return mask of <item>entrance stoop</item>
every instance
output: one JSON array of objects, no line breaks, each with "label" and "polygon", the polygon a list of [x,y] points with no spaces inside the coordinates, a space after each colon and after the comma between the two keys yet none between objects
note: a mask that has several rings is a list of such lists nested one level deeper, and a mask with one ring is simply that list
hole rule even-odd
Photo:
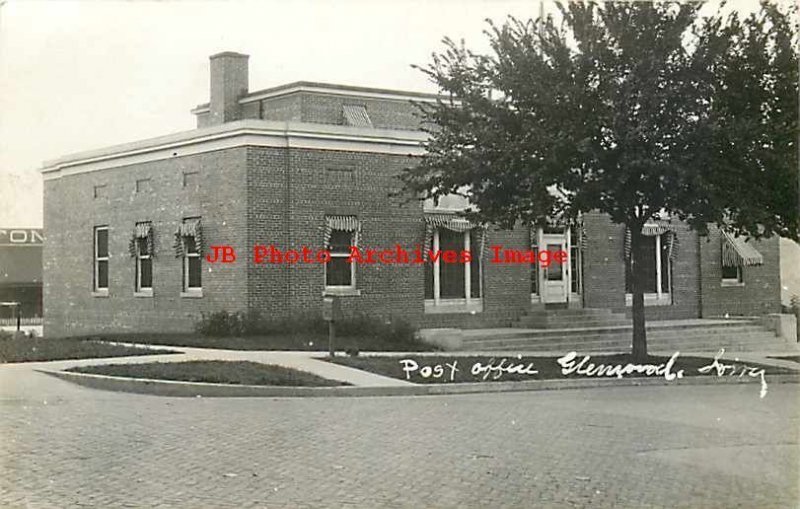
[{"label": "entrance stoop", "polygon": [[[587,313],[570,314],[573,310],[559,310],[541,315],[532,313],[515,324],[515,328],[471,330],[462,330],[462,344],[459,349],[465,351],[501,351],[566,353],[573,350],[583,353],[627,353],[631,352],[632,326],[630,320],[608,310],[591,310]],[[730,352],[800,353],[797,342],[789,342],[756,320],[727,320],[691,319],[685,320],[651,321],[647,323],[647,337],[648,351],[660,353],[689,352],[715,352],[722,348]],[[535,327],[524,328],[527,324],[539,325]]]}]

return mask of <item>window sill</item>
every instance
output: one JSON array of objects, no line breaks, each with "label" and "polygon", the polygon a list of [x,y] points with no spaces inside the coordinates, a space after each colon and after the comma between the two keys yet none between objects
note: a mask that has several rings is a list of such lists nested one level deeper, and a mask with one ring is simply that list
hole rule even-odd
[{"label": "window sill", "polygon": [[450,313],[473,314],[483,312],[483,302],[482,298],[471,298],[468,304],[466,299],[442,299],[437,303],[431,299],[426,299],[424,305],[424,312],[427,314],[443,314]]},{"label": "window sill", "polygon": [[[646,307],[655,306],[668,306],[672,305],[671,293],[664,293],[660,295],[653,293],[644,294],[644,304]],[[632,294],[626,294],[625,299],[627,307],[632,307],[633,302],[633,298]]]},{"label": "window sill", "polygon": [[362,290],[348,287],[328,287],[323,292],[323,296],[361,296],[361,291]]},{"label": "window sill", "polygon": [[108,290],[96,290],[91,292],[91,296],[93,297],[100,298],[108,298],[109,294]]},{"label": "window sill", "polygon": [[721,280],[721,287],[744,287],[746,283],[735,280],[723,280],[725,279]]},{"label": "window sill", "polygon": [[134,292],[134,297],[140,298],[151,298],[153,297],[153,293],[152,289],[143,289],[136,292]]},{"label": "window sill", "polygon": [[180,293],[180,297],[183,298],[201,298],[203,297],[203,293],[201,289],[196,289],[198,290],[193,290],[182,292]]}]

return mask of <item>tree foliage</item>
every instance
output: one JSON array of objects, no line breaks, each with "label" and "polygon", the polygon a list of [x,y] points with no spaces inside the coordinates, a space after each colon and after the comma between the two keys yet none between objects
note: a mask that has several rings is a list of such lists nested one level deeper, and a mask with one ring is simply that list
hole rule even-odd
[{"label": "tree foliage", "polygon": [[[442,51],[433,54],[431,63],[420,68],[439,88],[445,98],[435,103],[418,105],[429,137],[421,163],[401,174],[406,188],[434,199],[453,193],[467,196],[474,208],[467,216],[508,228],[519,222],[539,225],[547,218],[575,219],[582,212],[599,211],[631,229],[635,269],[642,225],[663,213],[684,220],[702,234],[713,223],[753,237],[780,235],[798,239],[798,72],[796,12],[764,2],[759,12],[743,18],[736,13],[701,16],[702,3],[654,2],[572,2],[559,6],[560,23],[551,16],[537,21],[509,18],[502,26],[490,22],[486,31],[492,49],[488,55],[474,52],[447,38]],[[634,269],[634,339],[644,336],[642,289]]]},{"label": "tree foliage", "polygon": [[406,187],[435,198],[452,193],[467,194],[482,219],[510,228],[516,221],[536,222],[547,216],[575,217],[580,212],[599,209],[620,224],[641,224],[663,210],[704,231],[708,223],[726,224],[754,237],[776,233],[795,238],[798,232],[797,195],[797,31],[788,14],[771,4],[742,20],[738,15],[698,17],[701,3],[649,2],[590,3],[572,2],[560,8],[563,19],[558,25],[552,17],[538,21],[511,19],[501,26],[488,22],[492,54],[477,54],[447,38],[443,52],[433,54],[432,63],[421,68],[449,99],[419,106],[430,136],[422,163],[403,174]]}]

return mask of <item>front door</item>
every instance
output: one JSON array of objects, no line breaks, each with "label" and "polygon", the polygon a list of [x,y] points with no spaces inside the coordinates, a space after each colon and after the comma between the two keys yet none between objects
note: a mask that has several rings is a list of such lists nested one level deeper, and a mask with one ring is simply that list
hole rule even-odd
[{"label": "front door", "polygon": [[547,249],[550,253],[550,264],[546,267],[540,264],[541,286],[540,284],[542,300],[545,303],[567,303],[571,287],[570,282],[570,261],[569,259],[563,264],[556,262],[553,258],[552,254],[560,251],[570,253],[569,238],[568,231],[563,234],[556,234],[546,233],[542,234],[542,241],[540,245],[540,249]]}]

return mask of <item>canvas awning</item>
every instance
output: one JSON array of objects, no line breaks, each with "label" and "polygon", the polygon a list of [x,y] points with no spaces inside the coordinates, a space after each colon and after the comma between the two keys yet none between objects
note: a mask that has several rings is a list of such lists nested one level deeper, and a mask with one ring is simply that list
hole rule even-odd
[{"label": "canvas awning", "polygon": [[[667,238],[669,255],[669,259],[673,261],[677,258],[678,250],[678,239],[677,234],[673,225],[667,222],[660,221],[660,222],[645,224],[642,228],[641,232],[643,236],[652,237],[668,234]],[[624,243],[624,256],[625,260],[629,260],[631,256],[631,233],[629,229],[626,229]]]},{"label": "canvas awning", "polygon": [[200,219],[192,219],[190,220],[186,220],[180,224],[179,223],[177,234],[183,237],[198,237],[200,230]]},{"label": "canvas awning", "polygon": [[488,228],[475,224],[464,218],[450,214],[425,214],[424,218],[425,222],[424,257],[427,261],[435,229],[443,228],[455,232],[463,232],[478,228],[480,229],[480,238],[479,255],[481,258],[485,255],[488,242]]},{"label": "canvas awning", "polygon": [[722,230],[722,265],[726,267],[763,265],[763,256],[752,244],[748,243],[744,237],[735,237],[728,232]]},{"label": "canvas awning", "polygon": [[330,240],[331,233],[333,230],[337,230],[351,232],[358,232],[360,229],[360,223],[356,216],[326,216],[323,237],[323,244],[325,248],[328,248]]},{"label": "canvas awning", "polygon": [[135,228],[134,234],[136,238],[146,238],[150,236],[152,229],[152,224],[148,222],[143,223],[136,223]]},{"label": "canvas awning", "polygon": [[202,255],[203,247],[202,228],[200,218],[195,218],[191,219],[187,219],[180,223],[174,235],[173,249],[174,249],[176,257],[182,257],[184,254],[184,250],[183,241],[184,237],[193,237],[198,253]]}]

